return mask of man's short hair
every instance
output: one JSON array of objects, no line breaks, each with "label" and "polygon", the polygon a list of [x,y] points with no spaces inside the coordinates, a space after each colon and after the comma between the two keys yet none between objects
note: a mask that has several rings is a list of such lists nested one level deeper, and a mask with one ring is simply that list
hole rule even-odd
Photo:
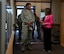
[{"label": "man's short hair", "polygon": [[31,5],[31,3],[26,3],[26,6]]}]

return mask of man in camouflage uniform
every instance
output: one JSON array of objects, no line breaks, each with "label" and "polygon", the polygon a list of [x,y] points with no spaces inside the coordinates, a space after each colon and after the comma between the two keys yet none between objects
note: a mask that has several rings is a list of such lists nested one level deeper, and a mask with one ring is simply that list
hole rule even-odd
[{"label": "man in camouflage uniform", "polygon": [[26,4],[26,9],[23,10],[21,15],[22,25],[22,51],[25,51],[27,46],[27,49],[31,50],[31,46],[30,48],[31,44],[32,36],[32,25],[35,20],[35,18],[33,12],[31,10],[31,4],[29,3]]}]

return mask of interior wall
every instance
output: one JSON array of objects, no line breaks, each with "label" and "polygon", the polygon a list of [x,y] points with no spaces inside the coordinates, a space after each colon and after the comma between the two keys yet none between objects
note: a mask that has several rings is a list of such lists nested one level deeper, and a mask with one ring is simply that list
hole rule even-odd
[{"label": "interior wall", "polygon": [[60,14],[61,4],[61,0],[52,0],[52,13],[54,17],[54,24],[60,24]]},{"label": "interior wall", "polygon": [[[39,17],[40,15],[41,9],[44,9],[48,7],[49,9],[50,7],[50,3],[31,3],[33,7],[34,5],[36,8],[36,12]],[[16,7],[17,5],[26,6],[24,5],[28,2],[16,2]]]},{"label": "interior wall", "polygon": [[[13,39],[14,39],[14,35],[11,35],[12,32],[13,30],[13,25],[15,23],[15,6],[14,6],[14,0],[9,0],[9,5],[8,2],[6,1],[6,4],[7,6],[10,6],[10,10],[8,9],[8,11],[6,10],[6,18],[5,18],[7,22],[7,33],[6,33],[7,35],[6,36],[4,35],[6,38],[5,38],[6,41],[5,42],[5,44],[8,43],[8,45],[6,45],[6,49],[5,49],[6,50],[6,54],[13,54]],[[13,37],[12,39],[11,37]],[[5,13],[3,12],[3,13]],[[11,11],[10,11],[11,10]],[[2,21],[3,21],[3,20]],[[2,29],[3,30],[3,29]],[[3,32],[2,33],[3,33]],[[4,47],[5,48],[5,47]],[[3,49],[3,48],[2,48]]]},{"label": "interior wall", "polygon": [[13,31],[13,28],[14,30],[13,25],[15,22],[15,12],[16,8],[15,10],[14,0],[10,0],[10,5],[12,9],[12,26],[11,26]]},{"label": "interior wall", "polygon": [[[60,24],[60,12],[61,6],[61,2],[60,1],[62,0],[52,0],[52,12],[54,19],[54,24]],[[34,6],[36,6],[36,12],[39,17],[40,15],[41,9],[50,8],[50,3],[32,3],[34,2],[30,3]],[[24,5],[28,2],[16,2],[16,5]]]},{"label": "interior wall", "polygon": [[61,3],[61,30],[60,28],[61,32],[60,35],[61,33],[60,38],[60,42],[61,46],[64,46],[64,1],[62,2]]},{"label": "interior wall", "polygon": [[[0,39],[1,37],[1,0],[0,1]],[[0,40],[0,53],[1,51],[1,38]]]},{"label": "interior wall", "polygon": [[64,0],[62,0],[62,3],[61,0],[52,0],[52,12],[54,16],[54,23],[56,24],[60,24],[60,45],[64,47]]},{"label": "interior wall", "polygon": [[0,15],[1,13],[0,20],[0,24],[1,22],[0,27],[0,41],[1,39],[0,44],[0,54],[5,54],[5,23],[6,17],[5,19],[6,15],[5,13],[6,13],[5,9],[6,1],[4,0],[0,0],[1,2],[1,6],[0,7],[1,11]]}]

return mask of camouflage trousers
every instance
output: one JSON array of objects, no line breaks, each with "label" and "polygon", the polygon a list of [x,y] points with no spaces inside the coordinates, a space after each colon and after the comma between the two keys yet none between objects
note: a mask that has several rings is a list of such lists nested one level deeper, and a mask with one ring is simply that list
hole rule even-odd
[{"label": "camouflage trousers", "polygon": [[31,45],[32,35],[32,31],[28,29],[28,26],[27,25],[23,25],[22,28],[22,38],[21,36],[22,40],[22,44],[23,46],[27,45]]}]

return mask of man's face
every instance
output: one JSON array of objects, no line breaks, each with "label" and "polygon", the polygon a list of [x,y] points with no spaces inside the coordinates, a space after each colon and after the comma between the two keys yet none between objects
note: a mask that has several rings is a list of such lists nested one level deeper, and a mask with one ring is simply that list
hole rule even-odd
[{"label": "man's face", "polygon": [[27,8],[29,10],[31,10],[31,5],[28,5]]}]

